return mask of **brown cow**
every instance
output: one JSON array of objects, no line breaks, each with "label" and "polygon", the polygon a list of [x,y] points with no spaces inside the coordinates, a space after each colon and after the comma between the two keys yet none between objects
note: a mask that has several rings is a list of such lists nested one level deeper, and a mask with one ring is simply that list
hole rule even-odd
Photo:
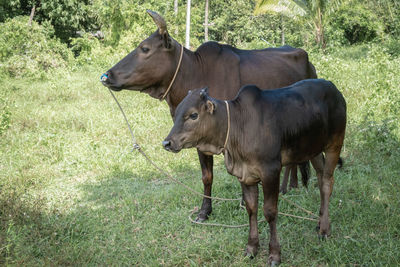
[{"label": "brown cow", "polygon": [[[194,52],[186,49],[168,34],[166,23],[162,17],[155,12],[147,11],[158,26],[158,30],[140,43],[138,47],[105,73],[101,76],[103,84],[113,90],[118,91],[123,89],[139,91],[161,100],[165,99],[169,105],[171,116],[174,117],[175,109],[187,94],[188,90],[207,86],[212,97],[219,99],[233,99],[242,85],[249,84],[255,84],[261,88],[268,89],[286,86],[300,80],[316,77],[315,69],[308,59],[307,53],[303,50],[286,46],[279,48],[271,48],[260,50],[241,50],[228,45],[224,45],[213,42],[208,42],[202,45]],[[204,194],[210,197],[213,178],[213,157],[198,151],[199,158],[202,171],[202,179],[204,186]],[[205,220],[212,210],[211,199],[204,198],[197,220],[201,221]]]},{"label": "brown cow", "polygon": [[[328,209],[330,196],[333,188],[333,173],[338,161],[344,138],[346,123],[346,103],[342,95],[332,83],[324,80],[311,79],[298,82],[291,86],[282,89],[262,91],[254,85],[243,86],[233,101],[223,101],[209,97],[206,89],[192,91],[176,109],[174,126],[163,143],[165,149],[178,153],[181,149],[194,147],[206,154],[224,154],[226,170],[240,181],[250,222],[250,229],[246,254],[256,255],[259,245],[257,218],[258,202],[258,183],[262,184],[264,199],[263,211],[270,228],[269,263],[273,265],[280,262],[280,247],[277,235],[276,224],[278,211],[279,177],[282,166],[299,163],[310,160],[317,172],[321,199],[319,225],[319,234],[324,237],[330,234],[330,226]],[[325,163],[323,163],[321,152],[325,152]]]}]

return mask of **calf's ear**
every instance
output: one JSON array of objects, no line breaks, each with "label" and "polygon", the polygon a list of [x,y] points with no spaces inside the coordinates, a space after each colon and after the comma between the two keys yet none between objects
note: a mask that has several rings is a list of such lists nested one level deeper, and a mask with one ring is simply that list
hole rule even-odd
[{"label": "calf's ear", "polygon": [[201,99],[206,100],[204,99],[208,99],[208,87],[204,87],[206,88],[201,89],[200,94]]},{"label": "calf's ear", "polygon": [[206,111],[211,114],[213,114],[214,110],[215,112],[216,107],[215,103],[213,101],[209,100],[207,100],[206,103]]}]

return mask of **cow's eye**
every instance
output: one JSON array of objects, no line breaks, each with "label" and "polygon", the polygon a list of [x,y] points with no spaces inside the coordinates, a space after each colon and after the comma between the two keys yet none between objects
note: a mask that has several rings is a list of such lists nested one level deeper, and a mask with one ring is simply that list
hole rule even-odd
[{"label": "cow's eye", "polygon": [[149,52],[150,49],[146,47],[141,47],[142,52],[145,53]]},{"label": "cow's eye", "polygon": [[193,113],[189,115],[190,119],[195,120],[198,118],[198,113]]}]

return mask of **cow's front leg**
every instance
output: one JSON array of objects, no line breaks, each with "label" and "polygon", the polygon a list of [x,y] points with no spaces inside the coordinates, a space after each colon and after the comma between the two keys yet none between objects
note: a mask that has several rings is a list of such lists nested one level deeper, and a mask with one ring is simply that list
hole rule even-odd
[{"label": "cow's front leg", "polygon": [[257,222],[258,200],[258,185],[246,185],[243,183],[241,183],[242,190],[244,199],[249,217],[250,228],[249,232],[248,243],[246,250],[246,256],[253,257],[256,255],[259,247],[258,226]]},{"label": "cow's front leg", "polygon": [[[213,181],[213,156],[208,156],[198,150],[198,154],[201,168],[202,172],[202,179],[204,186],[204,195],[209,196],[211,196],[212,185]],[[199,213],[196,219],[196,221],[200,222],[204,221],[208,219],[208,215],[211,214],[212,210],[212,204],[211,199],[204,197],[203,196],[203,200],[201,208]]]},{"label": "cow's front leg", "polygon": [[269,253],[268,264],[272,266],[275,266],[279,264],[281,259],[280,246],[278,239],[276,223],[277,223],[278,208],[279,184],[279,176],[281,168],[278,162],[275,164],[271,164],[268,169],[266,169],[262,178],[262,183],[264,198],[264,205],[263,207],[264,215],[269,225],[270,231]]}]

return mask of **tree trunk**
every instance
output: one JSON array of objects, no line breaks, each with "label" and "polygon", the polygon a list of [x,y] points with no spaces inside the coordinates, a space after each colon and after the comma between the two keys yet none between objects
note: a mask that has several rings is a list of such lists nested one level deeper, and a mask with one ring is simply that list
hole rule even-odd
[{"label": "tree trunk", "polygon": [[205,42],[209,41],[208,40],[208,16],[209,4],[209,0],[206,0],[205,3],[205,20],[204,24]]},{"label": "tree trunk", "polygon": [[29,16],[28,26],[31,26],[32,25],[32,21],[35,13],[35,8],[36,8],[35,4],[34,4],[31,10],[30,17]]},{"label": "tree trunk", "polygon": [[285,44],[285,34],[284,23],[283,16],[281,13],[281,42],[283,47]]},{"label": "tree trunk", "polygon": [[[177,19],[178,13],[178,0],[174,0],[174,9],[175,19]],[[175,36],[179,35],[178,34],[178,27],[179,29],[178,22],[175,28]]]},{"label": "tree trunk", "polygon": [[190,16],[191,0],[187,0],[187,6],[186,23],[186,34],[185,47],[188,49],[190,49]]},{"label": "tree trunk", "polygon": [[321,10],[322,9],[318,8],[318,15],[317,20],[315,24],[316,30],[316,41],[318,45],[324,49],[325,49],[326,45],[325,43],[324,36],[323,20]]}]

